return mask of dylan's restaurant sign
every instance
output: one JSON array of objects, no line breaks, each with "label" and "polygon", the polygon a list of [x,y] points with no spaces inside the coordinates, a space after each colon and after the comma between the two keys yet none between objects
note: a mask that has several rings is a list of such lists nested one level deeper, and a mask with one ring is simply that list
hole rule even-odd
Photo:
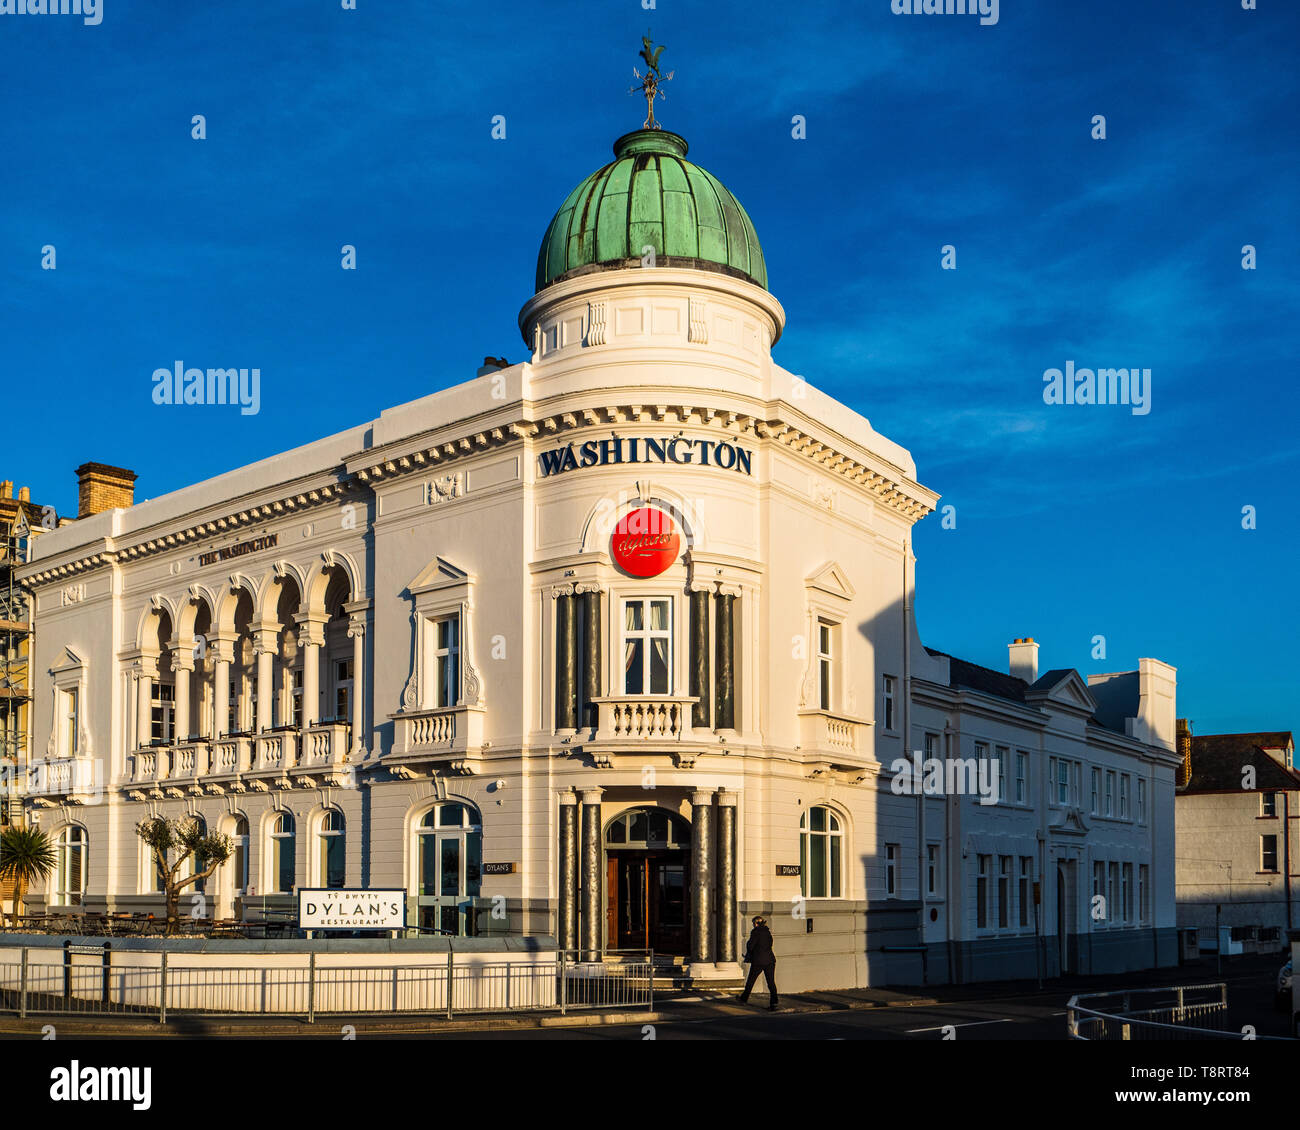
[{"label": "dylan's restaurant sign", "polygon": [[276,547],[278,543],[278,534],[270,534],[265,536],[238,543],[215,550],[199,554],[199,566],[205,566],[261,550]]},{"label": "dylan's restaurant sign", "polygon": [[306,930],[353,930],[362,929],[391,930],[405,928],[406,891],[399,889],[299,889],[299,927]]},{"label": "dylan's restaurant sign", "polygon": [[730,470],[748,475],[752,474],[752,452],[724,440],[706,439],[692,439],[682,436],[655,439],[651,437],[613,437],[603,440],[589,440],[579,445],[572,443],[539,454],[542,478],[574,469],[623,464],[662,464],[695,465]]}]

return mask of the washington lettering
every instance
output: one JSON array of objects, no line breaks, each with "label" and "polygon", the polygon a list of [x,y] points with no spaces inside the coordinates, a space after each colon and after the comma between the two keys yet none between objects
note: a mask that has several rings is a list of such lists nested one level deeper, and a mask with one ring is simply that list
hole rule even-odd
[{"label": "the washington lettering", "polygon": [[278,534],[271,534],[265,536],[200,554],[199,559],[200,566],[205,566],[264,549],[276,547],[278,543]]},{"label": "the washington lettering", "polygon": [[541,474],[545,477],[571,470],[599,465],[651,463],[695,464],[729,470],[748,475],[752,474],[752,452],[726,441],[677,437],[667,438],[613,437],[603,440],[589,440],[577,446],[573,443],[539,454]]}]

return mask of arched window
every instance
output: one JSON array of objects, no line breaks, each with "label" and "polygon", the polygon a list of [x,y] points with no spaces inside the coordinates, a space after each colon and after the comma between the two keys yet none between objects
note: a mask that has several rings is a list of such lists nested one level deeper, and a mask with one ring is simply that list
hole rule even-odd
[{"label": "arched window", "polygon": [[85,829],[75,825],[70,825],[61,830],[56,842],[56,864],[54,880],[54,904],[64,906],[81,906],[86,883],[87,835]]},{"label": "arched window", "polygon": [[232,834],[233,848],[231,857],[233,881],[233,894],[240,897],[247,891],[249,884],[249,827],[247,819],[241,815],[236,818]]},{"label": "arched window", "polygon": [[481,884],[482,831],[480,814],[473,806],[452,802],[437,805],[424,814],[416,829],[417,895],[420,929],[459,936],[475,936],[477,932],[475,899],[479,896]]},{"label": "arched window", "polygon": [[801,817],[800,832],[801,893],[808,898],[843,898],[842,874],[843,832],[841,819],[826,806],[814,806]]},{"label": "arched window", "polygon": [[295,823],[293,815],[287,811],[281,810],[272,819],[269,832],[269,862],[270,870],[269,881],[272,893],[293,893],[295,886]]},{"label": "arched window", "polygon": [[317,881],[325,888],[342,888],[345,884],[345,825],[342,813],[331,808],[323,814],[317,830],[318,850],[318,871]]}]

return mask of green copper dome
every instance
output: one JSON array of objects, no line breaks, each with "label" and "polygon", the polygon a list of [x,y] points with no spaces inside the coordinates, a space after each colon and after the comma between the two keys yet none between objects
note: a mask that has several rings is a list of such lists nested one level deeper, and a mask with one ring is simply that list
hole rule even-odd
[{"label": "green copper dome", "polygon": [[548,227],[539,252],[536,275],[536,291],[562,279],[595,270],[639,266],[644,246],[654,247],[658,266],[691,267],[740,277],[767,289],[767,276],[762,252],[752,221],[732,193],[710,173],[685,159],[688,144],[679,135],[659,129],[642,129],[619,138],[614,147],[616,160],[590,175],[570,193]]}]

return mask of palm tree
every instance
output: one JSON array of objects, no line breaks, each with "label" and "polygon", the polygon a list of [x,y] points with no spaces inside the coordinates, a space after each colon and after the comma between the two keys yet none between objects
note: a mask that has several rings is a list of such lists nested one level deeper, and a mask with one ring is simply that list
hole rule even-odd
[{"label": "palm tree", "polygon": [[42,830],[33,827],[9,826],[0,831],[0,881],[13,882],[14,896],[12,917],[15,927],[18,923],[23,900],[28,887],[34,883],[43,883],[54,869],[56,858],[55,850],[48,837]]}]

